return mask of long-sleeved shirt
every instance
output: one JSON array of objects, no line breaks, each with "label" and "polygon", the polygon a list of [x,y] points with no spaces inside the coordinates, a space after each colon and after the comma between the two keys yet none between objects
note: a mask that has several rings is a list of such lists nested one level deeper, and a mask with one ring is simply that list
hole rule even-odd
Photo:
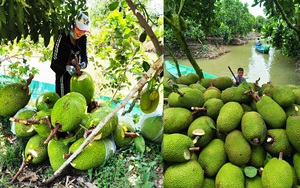
[{"label": "long-sleeved shirt", "polygon": [[87,52],[86,48],[87,44],[87,38],[85,35],[81,37],[75,41],[75,45],[72,44],[70,38],[70,34],[66,35],[64,31],[61,31],[54,45],[52,57],[52,61],[50,66],[53,71],[57,74],[59,75],[63,75],[65,73],[66,69],[66,65],[70,64],[72,59],[74,59],[76,55],[78,59],[79,64],[81,62],[85,62],[87,66],[88,63]]}]

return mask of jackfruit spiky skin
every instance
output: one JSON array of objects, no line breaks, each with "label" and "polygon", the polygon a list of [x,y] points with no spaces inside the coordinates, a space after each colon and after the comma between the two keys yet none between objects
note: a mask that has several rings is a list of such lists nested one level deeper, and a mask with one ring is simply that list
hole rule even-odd
[{"label": "jackfruit spiky skin", "polygon": [[261,85],[261,87],[258,92],[259,96],[262,96],[263,94],[264,89],[265,89],[269,86],[271,85],[267,83],[265,83]]},{"label": "jackfruit spiky skin", "polygon": [[213,119],[208,116],[200,116],[192,122],[188,128],[188,130],[187,135],[192,139],[196,138],[195,137],[193,134],[193,131],[197,129],[202,129],[205,133],[195,144],[195,146],[202,147],[206,146],[213,138],[215,134],[215,129],[211,128],[214,127],[215,127],[215,123]]},{"label": "jackfruit spiky skin", "polygon": [[168,167],[165,172],[164,175],[164,187],[167,188],[177,188],[196,187],[202,187],[202,185],[204,181],[204,174],[202,169],[200,165],[197,161],[193,160],[184,163],[174,164]]},{"label": "jackfruit spiky skin", "polygon": [[300,182],[300,153],[298,152],[299,153],[295,153],[293,156],[293,165],[295,172],[298,182]]},{"label": "jackfruit spiky skin", "polygon": [[157,115],[157,116],[150,117],[145,119],[141,126],[141,134],[147,139],[153,142],[157,143],[161,143],[163,139],[163,133],[164,125],[163,118],[161,115]]},{"label": "jackfruit spiky skin", "polygon": [[225,151],[224,142],[220,139],[213,139],[200,153],[198,159],[199,164],[200,164],[204,171],[205,176],[208,177],[214,177],[222,166],[226,163],[227,159],[226,153]]},{"label": "jackfruit spiky skin", "polygon": [[222,100],[221,99],[213,98],[212,99],[208,99],[203,105],[203,107],[207,108],[205,113],[204,114],[210,117],[215,120],[216,120],[219,114],[220,110],[223,106],[224,104]]},{"label": "jackfruit spiky skin", "polygon": [[189,150],[190,147],[194,147],[194,145],[192,139],[187,136],[183,134],[175,133],[171,134],[166,134],[164,135],[162,151],[164,160],[168,162],[185,162],[191,159],[191,153]]},{"label": "jackfruit spiky skin", "polygon": [[35,106],[37,110],[37,111],[46,110],[52,109],[57,100],[60,98],[58,94],[56,92],[48,91],[49,92],[45,92],[38,96],[38,97],[35,102]]},{"label": "jackfruit spiky skin", "polygon": [[267,138],[269,137],[273,139],[273,141],[272,142],[268,142],[267,143],[268,139],[266,139],[264,144],[265,150],[274,156],[278,156],[280,152],[284,152],[282,153],[286,156],[290,155],[293,150],[292,146],[289,141],[285,129],[268,129],[267,132]]},{"label": "jackfruit spiky skin", "polygon": [[233,164],[228,162],[221,167],[217,174],[215,179],[215,183],[217,188],[233,188],[231,187],[238,188],[244,188],[244,175],[242,170],[237,166]]},{"label": "jackfruit spiky skin", "polygon": [[70,91],[73,92],[77,92],[81,94],[85,97],[86,101],[86,102],[88,105],[91,101],[94,95],[94,83],[92,78],[90,74],[84,71],[82,71],[82,74],[78,76],[79,75],[74,75],[71,77],[70,84]]},{"label": "jackfruit spiky skin", "polygon": [[208,99],[215,98],[221,99],[221,92],[218,88],[214,87],[210,87],[206,89],[207,90],[203,92],[204,97],[207,102]]},{"label": "jackfruit spiky skin", "polygon": [[[88,128],[99,126],[98,125],[113,109],[109,107],[100,107],[89,115],[86,116],[90,116],[89,117],[85,124],[81,124],[85,127]],[[99,132],[98,135],[101,135],[101,139],[105,138],[111,134],[116,128],[118,124],[118,116],[115,114],[103,127]]]},{"label": "jackfruit spiky skin", "polygon": [[258,145],[264,142],[266,136],[267,128],[265,123],[262,117],[258,112],[253,111],[251,112],[246,112],[243,116],[241,122],[241,130],[244,136],[249,143],[253,145]]},{"label": "jackfruit spiky skin", "polygon": [[112,136],[115,143],[118,148],[121,148],[126,146],[133,142],[133,138],[131,137],[126,137],[125,132],[130,131],[128,132],[133,132],[135,131],[133,125],[131,123],[124,121],[120,121],[117,126],[115,130],[112,132]]},{"label": "jackfruit spiky skin", "polygon": [[211,78],[202,78],[201,81],[201,85],[206,88],[208,88],[215,79]]},{"label": "jackfruit spiky skin", "polygon": [[38,164],[46,160],[48,156],[47,149],[47,145],[43,143],[46,139],[36,134],[29,139],[26,145],[24,153],[25,157],[26,160],[30,154],[31,158],[32,156],[32,160],[29,161],[30,164]]},{"label": "jackfruit spiky skin", "polygon": [[255,176],[254,178],[250,178],[246,177],[245,180],[245,188],[262,188],[262,184],[261,177],[259,176]]},{"label": "jackfruit spiky skin", "polygon": [[300,88],[296,89],[293,90],[295,97],[295,104],[300,105]]},{"label": "jackfruit spiky skin", "polygon": [[272,90],[274,86],[273,85],[269,85],[267,86],[266,86],[262,92],[262,95],[260,96],[266,95],[270,97],[272,97]]},{"label": "jackfruit spiky skin", "polygon": [[215,188],[215,179],[213,178],[206,178],[205,176],[204,181],[202,187],[205,188]]},{"label": "jackfruit spiky skin", "polygon": [[184,75],[182,76],[177,78],[176,81],[176,83],[181,84],[183,84],[188,85],[193,84],[199,81],[199,76],[195,73],[190,73],[186,75]]},{"label": "jackfruit spiky skin", "polygon": [[[50,135],[51,131],[51,128],[47,123],[41,122],[38,124],[34,124],[32,125],[34,130],[41,136],[45,138],[46,138]],[[38,111],[34,116],[35,121],[36,120],[42,118],[44,118],[48,116],[50,119],[51,113],[52,110],[40,110],[42,111]]]},{"label": "jackfruit spiky skin", "polygon": [[[15,134],[19,136],[20,137],[30,137],[36,134],[35,130],[34,130],[32,125],[25,125],[25,124],[20,122],[16,122],[15,125]],[[16,115],[16,118],[23,119],[23,120],[32,118],[36,112],[37,111],[30,109],[26,109],[24,108],[18,111]]]},{"label": "jackfruit spiky skin", "polygon": [[[111,153],[112,148],[106,148],[109,147],[106,143],[107,142],[111,142],[111,140],[107,138],[104,139],[91,141],[91,143],[87,145],[83,151],[71,162],[71,164],[75,169],[82,170],[86,170],[100,166],[109,156],[110,151]],[[76,141],[70,146],[69,151],[70,153],[74,153],[78,148],[84,141],[85,138],[81,138]]]},{"label": "jackfruit spiky skin", "polygon": [[216,121],[217,129],[221,132],[225,133],[229,132],[233,130],[240,124],[244,111],[240,104],[236,102],[229,102],[225,104],[224,104],[222,108],[220,110],[219,115]]},{"label": "jackfruit spiky skin", "polygon": [[263,146],[264,145],[251,145],[251,157],[248,163],[248,164],[257,168],[263,167],[264,166],[264,162],[266,157],[266,151]]},{"label": "jackfruit spiky skin", "polygon": [[218,77],[214,80],[213,85],[221,91],[222,91],[232,86],[233,84],[233,83],[230,77],[226,76],[221,76],[219,77]]},{"label": "jackfruit spiky skin", "polygon": [[172,107],[174,108],[168,108],[164,110],[164,117],[163,115],[164,123],[164,133],[174,133],[179,132],[185,129],[190,125],[193,120],[193,117],[192,112],[184,108],[179,108],[181,107],[176,108]]},{"label": "jackfruit spiky skin", "polygon": [[241,131],[237,130],[234,130],[227,134],[225,141],[225,145],[224,145],[227,156],[230,162],[235,165],[240,166],[246,165],[249,161],[251,157],[251,147],[250,145],[244,137]]},{"label": "jackfruit spiky skin", "polygon": [[233,101],[235,102],[247,104],[248,103],[252,100],[252,96],[249,94],[245,93],[247,90],[243,88],[239,87],[232,87],[225,89],[221,94],[221,100],[225,103]]},{"label": "jackfruit spiky skin", "polygon": [[281,107],[286,108],[292,106],[294,103],[296,98],[294,93],[292,89],[289,86],[285,85],[276,85],[272,90],[272,96],[273,100],[277,102]]},{"label": "jackfruit spiky skin", "polygon": [[86,101],[84,97],[84,96],[79,93],[75,92],[70,92],[59,99],[54,105],[51,114],[51,122],[53,127],[57,127],[57,123],[61,125],[60,132],[64,132],[71,131],[77,128],[82,120],[83,117],[86,111]]},{"label": "jackfruit spiky skin", "polygon": [[268,128],[281,128],[285,126],[286,120],[286,114],[282,107],[271,98],[272,97],[266,96],[262,96],[260,100],[256,103],[257,110],[258,112],[263,118]]},{"label": "jackfruit spiky skin", "polygon": [[261,177],[262,181],[262,185],[263,187],[282,188],[291,188],[293,183],[293,175],[292,168],[289,163],[284,160],[281,160],[276,158],[272,158],[265,166],[262,173]]},{"label": "jackfruit spiky skin", "polygon": [[245,104],[242,103],[241,105],[245,113],[246,112],[250,112],[254,110],[249,106],[250,105]]},{"label": "jackfruit spiky skin", "polygon": [[30,100],[31,94],[29,87],[25,88],[27,89],[22,88],[26,85],[23,83],[14,83],[6,85],[0,90],[0,116],[11,116],[15,115],[18,111],[26,106]]},{"label": "jackfruit spiky skin", "polygon": [[200,107],[204,104],[205,100],[203,93],[199,90],[198,89],[194,89],[187,87],[185,88],[181,88],[177,90],[182,93],[183,93],[183,96],[175,92],[172,92],[168,97],[168,103],[170,107],[181,107],[189,109],[194,106]]},{"label": "jackfruit spiky skin", "polygon": [[47,150],[49,158],[49,161],[52,168],[55,172],[67,159],[64,158],[64,154],[68,154],[70,145],[66,143],[63,142],[63,140],[59,140],[51,139],[47,146]]},{"label": "jackfruit spiky skin", "polygon": [[199,89],[203,94],[206,89],[206,88],[199,83],[193,83],[195,84],[190,84],[189,87],[193,89]]},{"label": "jackfruit spiky skin", "polygon": [[299,115],[296,115],[292,116],[288,116],[286,123],[286,131],[287,137],[290,142],[295,149],[299,152],[300,152],[300,123],[299,125],[300,120],[300,116]]}]

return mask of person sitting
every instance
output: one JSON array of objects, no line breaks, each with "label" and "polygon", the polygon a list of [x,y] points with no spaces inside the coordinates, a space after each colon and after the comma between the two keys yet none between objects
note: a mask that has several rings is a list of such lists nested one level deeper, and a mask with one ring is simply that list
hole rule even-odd
[{"label": "person sitting", "polygon": [[257,46],[261,46],[260,38],[257,38],[255,45]]},{"label": "person sitting", "polygon": [[238,74],[234,76],[236,77],[232,77],[233,85],[233,86],[237,86],[244,81],[246,81],[245,77],[243,77],[244,71],[244,69],[240,67],[239,69],[238,67],[237,73]]}]

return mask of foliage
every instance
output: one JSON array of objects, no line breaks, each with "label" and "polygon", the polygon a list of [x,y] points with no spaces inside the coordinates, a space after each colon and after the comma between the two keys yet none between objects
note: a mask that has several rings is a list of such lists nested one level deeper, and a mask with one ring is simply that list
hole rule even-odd
[{"label": "foliage", "polygon": [[135,185],[134,187],[154,187],[154,180],[158,179],[156,172],[158,169],[163,167],[161,165],[163,160],[160,154],[160,146],[158,145],[148,144],[148,145],[144,154],[137,153],[134,143],[126,148],[117,150],[114,156],[106,161],[103,165],[96,169],[90,169],[88,172],[91,180],[96,183],[98,187],[131,187]]},{"label": "foliage", "polygon": [[24,1],[2,0],[0,7],[0,40],[7,44],[10,40],[13,44],[13,42],[16,38],[17,42],[22,38],[27,38],[28,35],[33,42],[38,42],[40,35],[44,40],[44,45],[47,46],[52,36],[57,36],[59,29],[68,29],[72,23],[71,21],[77,15],[78,11],[83,11],[87,10],[86,4],[86,0],[56,0],[52,1],[42,0],[30,0]]},{"label": "foliage", "polygon": [[265,17],[259,15],[259,17],[258,15],[255,19],[255,22],[253,28],[256,32],[261,33],[261,31],[264,25],[268,23],[267,22],[266,18],[263,18]]}]

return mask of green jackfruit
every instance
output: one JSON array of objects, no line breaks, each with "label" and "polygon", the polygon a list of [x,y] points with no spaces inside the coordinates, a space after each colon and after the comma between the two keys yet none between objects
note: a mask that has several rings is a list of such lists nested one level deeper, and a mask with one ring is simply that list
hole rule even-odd
[{"label": "green jackfruit", "polygon": [[227,133],[233,130],[240,124],[244,111],[242,107],[239,103],[235,102],[229,102],[225,104],[224,104],[222,108],[220,110],[219,115],[216,121],[217,129],[221,132]]},{"label": "green jackfruit", "polygon": [[33,136],[28,140],[28,141],[25,148],[24,154],[26,162],[30,163],[31,164],[38,164],[46,160],[48,156],[47,150],[47,146],[48,145],[44,144],[45,138],[42,137],[37,134]]},{"label": "green jackfruit", "polygon": [[245,104],[249,103],[252,99],[252,95],[246,92],[247,90],[243,88],[239,87],[231,87],[226,89],[221,93],[221,100],[225,103],[232,101],[240,103],[244,103]]},{"label": "green jackfruit", "polygon": [[296,89],[293,90],[295,97],[295,104],[300,105],[300,88]]},{"label": "green jackfruit", "polygon": [[239,167],[231,163],[226,163],[221,167],[216,176],[215,181],[216,187],[221,188],[233,188],[231,187],[238,188],[244,188],[244,180],[245,180],[243,172]]},{"label": "green jackfruit", "polygon": [[173,108],[168,108],[164,110],[164,116],[163,114],[164,124],[164,133],[174,133],[179,132],[185,129],[190,125],[193,120],[193,117],[192,112],[184,108],[175,108],[171,107]]},{"label": "green jackfruit", "polygon": [[254,111],[250,112],[246,112],[243,116],[241,122],[241,130],[243,134],[243,135],[248,142],[253,145],[258,145],[264,142],[266,136],[267,128],[265,123],[261,115],[258,113]]},{"label": "green jackfruit", "polygon": [[47,146],[47,150],[49,158],[49,161],[52,168],[55,171],[68,159],[64,158],[64,154],[68,154],[69,150],[69,144],[63,142],[63,140],[57,140],[54,139],[50,140]]},{"label": "green jackfruit", "polygon": [[292,168],[289,163],[284,160],[275,158],[272,158],[265,166],[262,173],[261,177],[262,181],[262,185],[263,187],[276,188],[291,188],[293,183],[293,175]]},{"label": "green jackfruit", "polygon": [[282,107],[271,98],[272,97],[266,96],[262,96],[262,97],[256,104],[257,110],[258,112],[263,118],[269,129],[270,128],[280,128],[285,126],[286,120],[286,114]]},{"label": "green jackfruit", "polygon": [[[14,124],[15,134],[21,137],[30,137],[36,134],[35,130],[34,130],[32,125],[28,125],[21,122],[17,122],[15,123]],[[23,108],[16,113],[15,118],[25,120],[32,118],[36,112],[35,110],[31,109],[29,109]]]},{"label": "green jackfruit", "polygon": [[281,107],[286,108],[292,106],[294,103],[296,98],[294,93],[292,89],[288,86],[284,85],[277,85],[273,87],[272,92],[272,96],[273,100],[277,102]]},{"label": "green jackfruit", "polygon": [[223,106],[224,104],[222,100],[221,99],[213,98],[212,99],[208,99],[203,105],[204,108],[206,108],[206,110],[204,114],[210,117],[215,120],[216,120],[219,114],[220,110]]},{"label": "green jackfruit", "polygon": [[218,88],[211,86],[210,87],[206,89],[203,93],[205,100],[211,99],[212,98],[216,98],[221,99],[221,92]]},{"label": "green jackfruit", "polygon": [[202,185],[204,181],[204,175],[203,170],[198,162],[194,160],[190,160],[190,161],[183,163],[176,164],[169,166],[166,170],[164,174],[164,188],[177,188],[196,187],[202,187]]},{"label": "green jackfruit", "polygon": [[289,141],[285,129],[268,129],[267,132],[267,137],[264,144],[265,150],[274,156],[278,156],[280,152],[284,152],[282,153],[286,156],[290,155],[293,150],[292,146]]},{"label": "green jackfruit", "polygon": [[[51,131],[51,128],[48,123],[44,122],[46,121],[40,120],[38,124],[34,124],[32,125],[34,130],[41,136],[45,138],[46,138],[50,135]],[[48,117],[49,119],[49,123],[50,123],[51,110],[40,110],[42,111],[38,111],[34,116],[33,119],[36,120],[42,119]]]},{"label": "green jackfruit", "polygon": [[259,168],[264,166],[264,162],[266,158],[266,151],[263,146],[264,145],[251,145],[251,157],[249,161],[249,165]]},{"label": "green jackfruit", "polygon": [[205,188],[215,188],[215,179],[213,178],[206,178],[205,176],[204,181],[202,187]]},{"label": "green jackfruit", "polygon": [[189,109],[194,106],[199,107],[200,107],[204,104],[205,100],[203,93],[199,90],[198,89],[186,88],[181,88],[177,90],[181,93],[172,92],[168,97],[168,103],[170,107],[181,107]]},{"label": "green jackfruit", "polygon": [[199,81],[199,76],[195,73],[189,73],[187,74],[177,78],[176,81],[176,83],[181,84],[183,84],[188,85],[193,84]]},{"label": "green jackfruit", "polygon": [[240,166],[246,165],[249,161],[251,157],[251,147],[250,145],[244,137],[241,131],[237,130],[233,130],[226,136],[225,143],[225,150],[227,155],[230,162],[235,165]]},{"label": "green jackfruit", "polygon": [[[105,139],[99,140],[95,140],[88,144],[82,152],[78,154],[76,158],[71,162],[71,164],[75,169],[82,170],[87,170],[91,168],[99,167],[103,162],[109,158],[114,154],[115,150],[116,149],[114,144],[110,139],[106,138]],[[80,138],[71,145],[69,149],[69,153],[74,153],[83,142],[84,142],[85,138]]]},{"label": "green jackfruit", "polygon": [[232,86],[233,84],[233,83],[230,77],[226,76],[221,76],[219,77],[218,77],[214,80],[213,85],[221,91],[222,91]]},{"label": "green jackfruit", "polygon": [[211,85],[215,79],[211,78],[202,78],[201,81],[200,80],[202,86],[206,88],[208,88],[210,85],[211,87]]},{"label": "green jackfruit", "polygon": [[59,129],[60,132],[65,132],[73,130],[77,128],[82,120],[83,117],[86,111],[86,101],[84,97],[84,96],[79,93],[75,92],[72,92],[67,94],[62,97],[55,103],[51,113],[51,122],[53,127],[55,127],[59,124],[61,126]]},{"label": "green jackfruit", "polygon": [[300,123],[300,117],[298,113],[298,112],[293,116],[288,116],[286,123],[286,131],[287,137],[289,141],[295,149],[299,152],[300,152],[300,126],[299,121]]},{"label": "green jackfruit", "polygon": [[48,91],[49,92],[45,92],[38,96],[38,97],[35,102],[35,106],[37,110],[37,111],[46,110],[52,109],[57,100],[60,98],[58,94],[56,92]]},{"label": "green jackfruit", "polygon": [[134,130],[133,121],[132,123],[127,120],[120,120],[116,128],[112,133],[112,136],[115,143],[118,148],[121,148],[126,146],[130,144],[134,139],[134,137],[128,136],[125,134],[129,132],[132,133],[134,133],[135,129]]},{"label": "green jackfruit", "polygon": [[25,83],[14,83],[6,85],[0,90],[0,116],[12,116],[16,114],[19,110],[25,107],[28,103],[31,97],[31,92],[29,87],[28,86],[27,88]]},{"label": "green jackfruit", "polygon": [[[85,127],[88,128],[92,128],[98,126],[99,123],[109,114],[110,114],[113,109],[114,108],[106,107],[100,107],[89,115],[86,116],[89,116],[85,124],[81,124]],[[105,138],[111,134],[116,128],[118,124],[118,116],[115,114],[103,127],[98,133],[99,137],[101,134],[101,139]],[[82,121],[81,123],[83,123]]]},{"label": "green jackfruit", "polygon": [[298,182],[300,182],[300,153],[298,152],[299,153],[295,153],[293,156],[293,165],[295,172]]},{"label": "green jackfruit", "polygon": [[199,89],[203,94],[206,89],[206,88],[199,83],[193,83],[195,84],[190,84],[189,87],[195,89]]},{"label": "green jackfruit", "polygon": [[200,164],[204,171],[204,174],[208,177],[214,177],[222,166],[226,163],[227,159],[226,153],[225,151],[224,142],[220,139],[213,139],[200,153],[198,159],[199,164]]},{"label": "green jackfruit", "polygon": [[191,151],[188,149],[195,146],[193,142],[192,139],[187,136],[183,134],[175,133],[171,134],[165,134],[164,136],[162,150],[163,158],[165,161],[172,162],[185,162],[191,159]]},{"label": "green jackfruit", "polygon": [[250,178],[246,177],[245,180],[245,188],[262,188],[262,184],[261,177],[259,176],[255,176],[254,178]]},{"label": "green jackfruit", "polygon": [[79,75],[73,75],[70,81],[70,91],[73,92],[77,92],[81,94],[85,97],[86,101],[86,102],[88,105],[91,101],[94,95],[94,84],[93,79],[90,74],[84,71],[82,71],[82,74],[78,76]]},{"label": "green jackfruit", "polygon": [[195,135],[193,133],[194,130],[198,129],[202,129],[205,133],[200,139],[196,140],[195,146],[202,147],[206,146],[213,138],[215,134],[215,129],[212,128],[215,127],[215,123],[213,119],[208,116],[201,116],[196,119],[189,125],[187,135],[192,139],[196,138],[195,137]]},{"label": "green jackfruit", "polygon": [[160,115],[156,115],[158,116],[153,116],[145,119],[141,125],[141,134],[147,139],[153,142],[157,143],[161,143],[163,139],[163,132],[164,126],[163,117]]}]

